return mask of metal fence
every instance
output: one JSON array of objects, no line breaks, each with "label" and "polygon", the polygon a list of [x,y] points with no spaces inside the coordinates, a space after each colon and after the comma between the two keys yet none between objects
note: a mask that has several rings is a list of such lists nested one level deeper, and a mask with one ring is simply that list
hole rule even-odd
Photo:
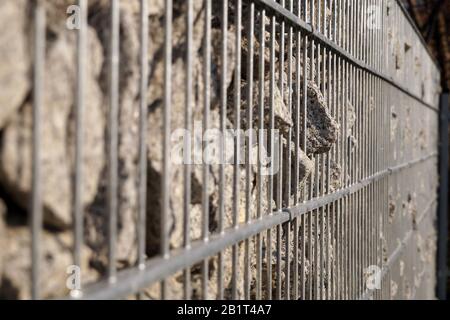
[{"label": "metal fence", "polygon": [[[147,49],[152,46],[149,27],[149,13],[163,2],[140,1],[140,69],[139,98],[134,107],[139,116],[137,165],[136,260],[124,267],[117,264],[118,223],[120,219],[119,166],[120,104],[121,0],[110,0],[108,82],[107,198],[104,204],[107,214],[102,221],[108,228],[106,270],[95,283],[83,283],[81,298],[92,299],[116,298],[195,299],[409,299],[434,297],[437,189],[439,72],[418,33],[399,2],[364,0],[276,1],[270,0],[164,1],[164,27],[156,31],[163,35],[163,79],[159,99],[160,123],[149,123],[148,87],[152,85],[153,56]],[[182,129],[192,130],[193,119],[201,119],[203,128],[268,130],[268,156],[279,155],[279,170],[273,174],[264,174],[261,135],[233,136],[232,158],[237,165],[228,164],[174,165],[172,159],[174,112],[183,113]],[[45,61],[46,15],[43,5],[37,4],[35,11],[34,51],[32,234],[32,290],[34,298],[40,298],[41,229],[43,224],[41,159],[45,151],[41,147],[41,129],[46,67],[53,62]],[[87,129],[82,120],[86,111],[87,12],[89,1],[80,0],[81,23],[78,32],[75,120],[76,132],[75,184],[73,204],[74,265],[81,265],[84,238],[83,169],[83,134]],[[160,154],[161,175],[157,206],[149,200],[148,169],[149,133],[152,126],[160,127]],[[193,210],[193,176],[198,171],[200,177],[199,212]],[[182,45],[173,41],[175,20],[183,19]],[[149,244],[149,224],[160,231]],[[174,229],[182,235],[179,242],[172,241]],[[182,59],[182,68],[175,67],[176,59]],[[182,188],[182,194],[173,195],[175,188]],[[175,93],[183,100],[174,102]],[[178,172],[182,178],[174,178],[173,172]],[[150,254],[150,245],[158,248]]]}]

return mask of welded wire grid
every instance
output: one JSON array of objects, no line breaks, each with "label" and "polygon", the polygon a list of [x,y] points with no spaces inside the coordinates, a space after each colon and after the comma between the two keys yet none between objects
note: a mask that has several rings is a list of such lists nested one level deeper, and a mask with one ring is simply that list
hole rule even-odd
[{"label": "welded wire grid", "polygon": [[[164,90],[163,97],[160,255],[148,258],[146,256],[147,94],[139,95],[139,170],[136,266],[117,271],[116,246],[117,245],[118,189],[119,80],[120,57],[120,0],[110,0],[109,108],[108,108],[108,269],[105,278],[82,287],[82,299],[125,298],[138,294],[150,286],[160,285],[160,298],[194,298],[193,281],[201,282],[195,297],[237,299],[387,299],[432,297],[434,288],[434,259],[428,259],[417,247],[423,240],[433,236],[436,211],[439,72],[398,1],[374,0],[272,1],[221,0],[218,7],[211,0],[203,0],[203,129],[217,125],[211,121],[211,15],[220,17],[220,68],[226,71],[231,62],[234,65],[233,96],[227,94],[227,72],[221,72],[219,130],[226,130],[226,114],[233,110],[235,127],[269,129],[269,155],[280,155],[280,169],[276,175],[261,175],[262,165],[258,165],[257,198],[252,198],[252,158],[262,156],[251,151],[254,145],[261,149],[258,136],[235,137],[234,163],[244,163],[245,171],[233,166],[233,197],[225,198],[225,165],[219,165],[219,215],[217,229],[210,230],[208,184],[212,183],[208,165],[203,163],[201,237],[192,239],[190,234],[191,165],[184,165],[183,245],[178,248],[170,247],[169,223],[171,180],[170,147],[172,90],[185,90],[185,128],[191,130],[193,112],[194,0],[186,1],[185,88],[172,88],[172,0],[165,0],[164,29]],[[40,231],[42,227],[40,124],[43,92],[45,91],[45,11],[40,4],[35,5],[34,47],[33,196],[31,206],[32,230],[32,298],[41,298],[39,286],[41,252]],[[87,54],[87,0],[80,0],[81,28],[78,30],[73,264],[79,265],[83,240],[83,117],[85,111],[85,73]],[[312,155],[308,148],[308,89],[312,83],[320,90],[329,112],[339,126],[338,140],[327,153]],[[140,16],[140,49],[141,79],[139,87],[142,94],[148,86],[148,11],[151,4],[141,0]],[[283,132],[281,140],[290,142],[274,144],[275,121],[274,102],[278,90],[293,119],[293,126]],[[311,157],[315,168],[304,184],[292,183],[300,178],[300,158],[305,154]],[[183,279],[183,296],[172,296],[168,283],[175,275]],[[374,273],[381,277],[381,289],[368,286]],[[230,57],[228,37],[234,31],[235,50]],[[231,223],[225,221],[226,202],[232,208]],[[332,177],[331,165],[340,167],[339,177]],[[418,144],[414,137],[420,135],[426,142]],[[211,263],[217,264],[211,277]],[[394,217],[393,210],[402,212]]]}]

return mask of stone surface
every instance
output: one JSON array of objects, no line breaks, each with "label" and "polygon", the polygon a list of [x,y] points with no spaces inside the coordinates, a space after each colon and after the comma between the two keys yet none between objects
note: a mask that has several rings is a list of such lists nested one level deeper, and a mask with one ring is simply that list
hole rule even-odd
[{"label": "stone surface", "polygon": [[[279,88],[276,84],[274,87],[274,94],[273,109],[275,128],[281,132],[279,133],[287,133],[289,129],[293,127],[293,122],[292,115],[284,101]],[[241,86],[241,124],[240,126],[242,130],[247,130],[249,127],[247,118],[248,110],[248,101],[247,97],[248,93],[248,84],[242,81]],[[264,128],[269,129],[271,125],[270,118],[271,109],[270,92],[270,81],[265,79],[264,88]],[[259,99],[260,94],[259,89],[259,82],[255,81],[253,84],[253,108],[252,115],[253,119],[252,128],[259,128],[259,112],[260,108]],[[228,100],[228,110],[229,114],[228,116],[234,125],[235,118],[234,113],[234,100],[232,95],[229,95]]]},{"label": "stone surface", "polygon": [[[30,299],[30,289],[31,284],[30,279],[30,235],[29,228],[25,226],[11,227],[6,229],[6,240],[1,254],[7,263],[4,264],[1,276],[0,293],[0,298],[5,299]],[[42,252],[41,266],[39,275],[40,279],[39,286],[42,296],[48,298],[56,298],[69,294],[66,284],[68,277],[67,268],[73,264],[71,249],[71,237],[70,233],[56,234],[49,232],[43,231],[40,243]],[[83,250],[81,270],[81,282],[91,282],[97,278],[96,274],[88,265],[88,248],[84,247]]]},{"label": "stone surface", "polygon": [[348,137],[352,136],[353,130],[353,128],[356,122],[356,114],[355,109],[353,105],[350,101],[347,101],[346,109],[347,111],[347,122],[346,126],[347,130],[347,137]]},{"label": "stone surface", "polygon": [[[45,75],[45,89],[42,113],[41,117],[46,120],[42,122],[41,148],[42,152],[42,179],[44,214],[44,219],[46,223],[57,228],[67,228],[71,225],[72,180],[75,133],[73,125],[74,113],[75,67],[75,34],[62,31],[50,46],[46,57],[48,62]],[[4,128],[2,145],[0,149],[0,181],[16,200],[18,204],[26,208],[30,197],[31,171],[32,160],[31,155],[32,113],[31,103],[27,102]],[[83,202],[86,204],[93,200],[96,193],[98,183],[104,160],[104,116],[102,110],[102,100],[99,87],[95,80],[99,73],[99,68],[102,63],[101,49],[94,33],[90,30],[89,34],[90,64],[87,80],[86,110],[84,120],[85,131],[84,138],[84,145],[85,151],[83,161],[84,172],[83,195]]]},{"label": "stone surface", "polygon": [[27,0],[2,0],[0,3],[0,29],[5,31],[0,33],[0,130],[4,125],[10,119],[19,108],[25,99],[30,87],[29,69],[30,67],[29,45],[26,33],[28,26],[28,19],[26,10],[27,4]]},{"label": "stone surface", "polygon": [[[291,142],[291,151],[292,149],[291,158],[291,168],[290,172],[292,176],[291,177],[291,203],[293,203],[293,197],[297,183],[297,189],[300,193],[305,188],[308,178],[313,174],[315,169],[314,167],[314,163],[304,152],[301,148],[299,148],[298,161],[296,164],[295,144]],[[295,179],[297,164],[299,168],[299,174],[297,179]],[[285,169],[283,180],[286,181],[288,172]]]},{"label": "stone surface", "polygon": [[342,169],[340,165],[334,161],[332,159],[330,162],[330,192],[332,193],[338,190],[342,187],[343,175]]},{"label": "stone surface", "polygon": [[[162,152],[163,101],[161,100],[164,90],[163,74],[164,70],[164,58],[161,54],[163,49],[163,35],[160,31],[163,26],[163,22],[155,17],[150,26],[154,57],[150,74],[150,84],[148,94],[150,107],[149,112],[149,121],[152,125],[148,126],[149,164],[148,195],[147,199],[148,205],[148,230],[147,234],[148,254],[153,255],[159,253],[161,230],[160,226],[161,206]],[[175,49],[173,53],[174,59],[172,67],[172,82],[173,94],[171,98],[171,119],[170,123],[171,131],[184,128],[185,100],[185,77],[186,61],[183,53],[186,45],[186,39],[183,33],[186,15],[182,14],[174,19],[174,37]],[[174,163],[169,159],[171,168],[169,180],[171,183],[169,201],[168,222],[169,226],[167,230],[170,234],[170,247],[181,247],[183,237],[183,165]],[[198,2],[194,9],[194,16],[199,16],[194,25],[194,33],[193,50],[194,54],[193,71],[193,102],[192,106],[193,116],[193,125],[201,125],[202,121],[203,99],[204,84],[201,52],[202,52],[204,19],[202,19],[203,8]],[[195,194],[201,193],[201,174],[195,175],[196,171],[193,167],[193,192],[191,224],[192,236],[197,237],[200,224],[201,209],[197,207],[202,203]],[[217,110],[212,110],[211,124],[218,123]],[[217,104],[217,96],[212,93],[211,100],[213,106]],[[212,194],[210,189],[207,194]],[[217,54],[217,50],[213,51]]]},{"label": "stone surface", "polygon": [[307,154],[319,154],[328,152],[333,144],[337,141],[339,130],[339,124],[334,120],[329,111],[324,98],[319,89],[316,85],[310,82],[307,88],[307,121]]}]

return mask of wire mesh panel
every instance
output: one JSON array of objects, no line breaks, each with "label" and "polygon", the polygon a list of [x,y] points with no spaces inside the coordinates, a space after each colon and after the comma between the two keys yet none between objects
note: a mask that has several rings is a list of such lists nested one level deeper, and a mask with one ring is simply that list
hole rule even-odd
[{"label": "wire mesh panel", "polygon": [[[79,20],[76,29],[65,28],[59,7],[50,2],[31,3],[34,14],[32,94],[28,108],[33,113],[21,112],[17,118],[32,123],[29,135],[5,128],[2,133],[3,147],[16,142],[7,137],[32,139],[32,161],[17,160],[19,165],[29,163],[30,186],[22,187],[23,176],[2,174],[9,188],[31,202],[31,286],[16,296],[37,298],[64,297],[92,299],[117,298],[158,299],[407,299],[434,297],[435,218],[436,214],[439,72],[398,1],[350,0],[220,0],[112,1],[79,0],[75,12]],[[56,60],[64,54],[76,57],[66,59],[67,90],[58,92]],[[53,96],[67,102],[71,111],[65,114],[51,101]],[[63,237],[67,246],[57,250],[48,244],[56,237]],[[59,165],[64,166],[64,181],[55,178]],[[50,150],[60,144],[63,152],[55,156]],[[56,200],[51,197],[54,188],[62,191]],[[60,274],[63,281],[53,282],[48,279]],[[56,118],[68,116],[62,123]]]}]

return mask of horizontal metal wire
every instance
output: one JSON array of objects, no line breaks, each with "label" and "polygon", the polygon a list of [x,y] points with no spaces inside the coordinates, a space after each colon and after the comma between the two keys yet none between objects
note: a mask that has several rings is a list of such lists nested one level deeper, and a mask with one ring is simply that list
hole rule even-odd
[{"label": "horizontal metal wire", "polygon": [[379,180],[395,173],[402,170],[409,168],[428,159],[437,157],[437,153],[435,152],[427,156],[402,164],[394,167],[388,168],[377,173],[354,184],[349,187],[328,195],[308,201],[295,207],[286,209],[284,211],[288,212],[293,219],[302,215],[306,213],[325,206],[334,202],[339,199],[352,194],[375,182]]},{"label": "horizontal metal wire", "polygon": [[224,233],[211,236],[208,241],[199,240],[192,243],[190,248],[184,248],[173,251],[169,259],[161,257],[150,259],[146,264],[144,269],[137,267],[119,271],[117,275],[117,282],[113,285],[106,281],[99,282],[86,288],[83,299],[113,299],[122,297],[137,292],[153,283],[163,279],[210,256],[213,256],[222,250],[250,237],[281,224],[292,220],[300,215],[318,208],[328,205],[341,198],[352,194],[365,187],[373,182],[428,160],[436,157],[437,153],[432,153],[427,156],[392,167],[382,171],[366,179],[347,188],[321,198],[310,200],[299,206],[294,208],[287,208],[283,210],[250,222],[233,229],[226,230]]}]

